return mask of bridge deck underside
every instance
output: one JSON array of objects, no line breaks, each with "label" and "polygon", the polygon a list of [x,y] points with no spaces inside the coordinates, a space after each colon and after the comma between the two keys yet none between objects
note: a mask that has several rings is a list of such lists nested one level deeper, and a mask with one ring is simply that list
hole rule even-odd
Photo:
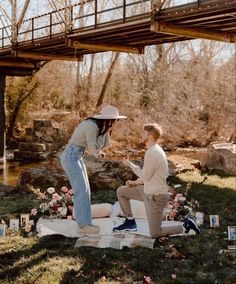
[{"label": "bridge deck underside", "polygon": [[[47,38],[36,39],[20,43],[14,47],[14,53],[12,47],[0,51],[0,61],[6,61],[18,64],[26,62],[34,64],[42,60],[32,58],[30,59],[16,57],[17,51],[31,53],[45,54],[57,56],[70,56],[76,58],[81,55],[104,51],[104,49],[92,48],[91,46],[101,45],[109,47],[117,47],[121,52],[124,47],[141,49],[145,46],[193,39],[194,37],[177,34],[171,34],[159,32],[154,32],[150,29],[152,22],[150,13],[146,13],[130,20],[124,22],[120,21],[99,25],[96,29],[93,27],[73,30],[68,34],[63,33]],[[198,29],[220,34],[232,34],[236,35],[236,1],[223,1],[207,0],[200,8],[193,4],[165,9],[155,15],[155,22],[162,22],[183,28]],[[68,43],[76,41],[80,43],[89,45],[91,48],[81,47],[75,47]],[[22,66],[18,69],[29,71],[30,68]],[[7,66],[11,70],[11,66]]]}]

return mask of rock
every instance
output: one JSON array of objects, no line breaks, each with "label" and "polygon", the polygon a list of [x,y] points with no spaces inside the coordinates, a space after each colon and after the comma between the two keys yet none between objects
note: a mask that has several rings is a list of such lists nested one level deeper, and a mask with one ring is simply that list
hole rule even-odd
[{"label": "rock", "polygon": [[40,188],[41,191],[44,192],[46,191],[48,187],[55,187],[55,189],[60,190],[60,188],[64,185],[70,186],[69,185],[68,180],[65,174],[56,172],[56,171],[45,168],[28,168],[30,169],[23,170],[20,175],[17,182],[17,187],[27,192],[29,188],[30,184],[31,185],[35,188]]},{"label": "rock", "polygon": [[51,154],[48,152],[38,152],[24,151],[20,151],[16,150],[18,151],[14,151],[14,158],[17,159],[27,160],[42,161],[47,159],[47,157]]},{"label": "rock", "polygon": [[[133,180],[137,178],[130,168],[124,167],[120,160],[114,160],[98,159],[90,155],[85,155],[84,160],[87,170],[91,188],[92,191],[104,189],[112,189],[116,190],[120,186],[125,184],[128,179]],[[50,158],[49,166],[44,168],[28,169],[22,171],[18,180],[18,186],[26,190],[29,185],[33,185],[34,187],[39,188],[43,191],[50,187],[55,187],[56,190],[60,190],[61,187],[65,185],[70,187],[67,177],[63,171],[60,164],[59,155],[57,154],[54,158]],[[169,161],[170,171],[173,175],[176,172],[175,165],[170,162]],[[142,166],[142,163],[139,161],[134,161],[135,164]]]},{"label": "rock", "polygon": [[212,142],[208,147],[205,155],[202,159],[201,163],[202,167],[206,168],[211,169],[221,170],[228,174],[231,174],[236,175],[236,144],[230,143],[224,143]]},{"label": "rock", "polygon": [[63,145],[64,145],[67,139],[67,134],[65,130],[52,126],[52,122],[49,120],[33,120],[33,128],[26,128],[24,142],[19,143],[19,150],[14,152],[14,156],[16,159],[39,160],[39,161],[44,160],[53,152],[59,149]]},{"label": "rock", "polygon": [[170,175],[174,175],[177,173],[183,172],[185,171],[194,170],[196,166],[197,165],[199,164],[199,160],[194,159],[186,157],[179,155],[170,155],[169,157],[168,155],[168,160]]},{"label": "rock", "polygon": [[52,127],[52,121],[50,120],[34,120],[33,123],[33,127],[34,129],[38,129],[40,127]]},{"label": "rock", "polygon": [[0,185],[0,197],[6,196],[16,191],[18,190],[16,189],[18,188],[9,186],[1,184]]},{"label": "rock", "polygon": [[38,152],[42,152],[46,151],[46,145],[43,143],[38,143],[20,142],[19,145],[19,150],[22,151],[29,151]]},{"label": "rock", "polygon": [[34,135],[33,134],[33,128],[29,127],[25,128],[25,135],[28,136]]},{"label": "rock", "polygon": [[[96,159],[95,157],[86,155],[84,158],[92,191],[100,189],[117,189],[119,186],[124,185],[126,180],[131,179],[135,179],[135,176],[131,170],[131,169],[124,167],[121,161],[110,161],[102,159]],[[27,190],[28,186],[32,185],[36,188],[40,188],[43,192],[49,187],[55,187],[56,190],[60,190],[61,187],[65,185],[70,187],[68,179],[66,175],[63,171],[60,165],[59,158],[50,161],[50,168],[37,168],[27,169],[21,172],[17,182],[18,187]]]},{"label": "rock", "polygon": [[116,189],[120,186],[125,184],[126,180],[130,179],[134,179],[137,177],[133,173],[131,169],[123,166],[122,162],[117,160],[113,160],[97,159],[92,156],[86,155],[84,159],[86,166],[90,183],[91,188],[92,190],[101,189]]}]

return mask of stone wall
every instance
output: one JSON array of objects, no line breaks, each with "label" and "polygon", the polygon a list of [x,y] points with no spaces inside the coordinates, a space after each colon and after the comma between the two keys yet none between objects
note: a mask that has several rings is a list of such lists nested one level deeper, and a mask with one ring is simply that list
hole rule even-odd
[{"label": "stone wall", "polygon": [[16,159],[33,160],[37,161],[39,160],[43,160],[47,159],[48,155],[58,150],[61,146],[65,144],[67,140],[67,134],[65,130],[53,126],[52,121],[48,120],[33,120],[33,128],[26,128],[25,133],[24,142],[20,142],[18,146],[18,150],[14,151],[14,158]]}]

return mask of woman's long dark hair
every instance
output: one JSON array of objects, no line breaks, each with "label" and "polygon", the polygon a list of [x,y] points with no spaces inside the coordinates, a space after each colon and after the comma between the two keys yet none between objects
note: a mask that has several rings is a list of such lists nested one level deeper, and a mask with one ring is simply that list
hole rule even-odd
[{"label": "woman's long dark hair", "polygon": [[99,131],[98,135],[104,135],[109,129],[110,128],[111,128],[116,119],[98,119],[91,117],[90,117],[85,120],[92,120],[97,124]]}]

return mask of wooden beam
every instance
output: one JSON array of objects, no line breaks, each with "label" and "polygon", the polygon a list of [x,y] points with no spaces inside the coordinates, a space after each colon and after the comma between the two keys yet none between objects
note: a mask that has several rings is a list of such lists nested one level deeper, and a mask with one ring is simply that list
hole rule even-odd
[{"label": "wooden beam", "polygon": [[181,25],[175,25],[171,24],[161,21],[156,21],[158,22],[153,22],[151,25],[151,31],[159,33],[169,34],[172,35],[176,35],[185,36],[191,38],[198,38],[211,40],[220,41],[231,43],[236,43],[236,33],[229,33],[213,32],[203,29],[195,28],[191,28]]},{"label": "wooden beam", "polygon": [[10,76],[32,76],[33,74],[34,69],[33,71],[33,69],[21,68],[19,69],[15,67],[14,68],[12,67],[0,67],[0,73],[1,75]]},{"label": "wooden beam", "polygon": [[95,51],[107,51],[122,52],[140,54],[144,54],[144,48],[142,47],[138,48],[138,47],[125,46],[115,45],[103,44],[89,43],[81,42],[77,40],[68,39],[68,46],[73,48],[84,49]]},{"label": "wooden beam", "polygon": [[83,55],[75,55],[77,56],[65,55],[56,54],[44,53],[28,52],[18,51],[14,51],[13,54],[15,57],[26,58],[32,59],[45,61],[49,60],[53,60],[72,61],[82,61],[83,59]]},{"label": "wooden beam", "polygon": [[24,62],[12,61],[8,61],[0,60],[0,67],[13,67],[18,68],[16,67],[23,68],[29,68],[34,69],[35,67],[35,65],[30,63]]}]

